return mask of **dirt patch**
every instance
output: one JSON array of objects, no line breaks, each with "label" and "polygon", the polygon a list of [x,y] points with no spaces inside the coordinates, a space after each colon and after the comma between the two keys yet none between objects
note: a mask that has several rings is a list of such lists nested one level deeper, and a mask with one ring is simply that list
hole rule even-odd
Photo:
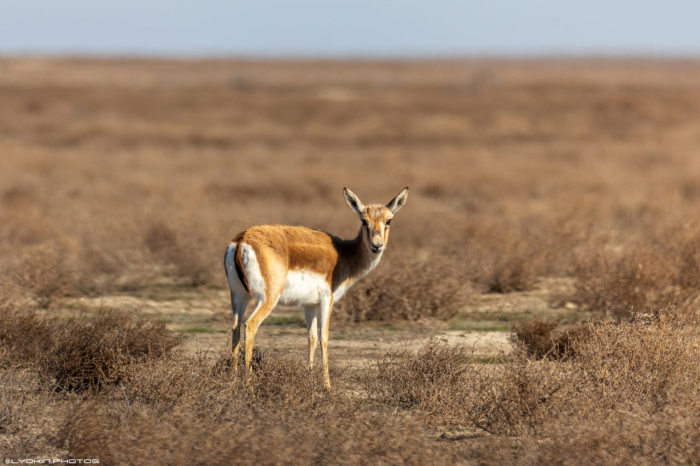
[{"label": "dirt patch", "polygon": [[[513,350],[510,338],[512,322],[536,316],[554,318],[571,317],[576,311],[553,302],[552,294],[570,284],[564,280],[541,280],[534,290],[520,293],[479,295],[477,302],[466,304],[457,316],[448,322],[428,321],[417,323],[371,323],[340,325],[331,323],[331,348],[333,361],[353,367],[364,366],[383,354],[399,347],[418,348],[431,339],[439,339],[453,346],[464,347],[476,361],[497,360]],[[169,328],[187,336],[179,351],[190,354],[205,352],[209,358],[230,350],[230,334],[231,318],[227,294],[224,290],[210,289],[184,295],[175,289],[172,296],[160,296],[159,300],[143,296],[123,295],[67,300],[64,312],[75,312],[76,308],[88,313],[100,308],[118,308],[151,315],[165,321]],[[299,308],[279,306],[264,323],[256,338],[256,345],[272,353],[307,355],[307,332],[303,322],[303,313]]]}]

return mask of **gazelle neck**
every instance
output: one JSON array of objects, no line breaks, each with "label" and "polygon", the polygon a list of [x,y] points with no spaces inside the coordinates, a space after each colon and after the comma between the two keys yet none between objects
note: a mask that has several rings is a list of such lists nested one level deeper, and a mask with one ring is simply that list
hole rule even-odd
[{"label": "gazelle neck", "polygon": [[384,252],[375,254],[370,251],[367,241],[366,229],[362,226],[354,239],[344,240],[340,243],[338,262],[334,279],[334,299],[339,299],[349,287],[372,271],[378,264]]},{"label": "gazelle neck", "polygon": [[371,252],[366,228],[361,226],[357,235],[352,241],[355,243],[356,252],[356,257],[360,259],[356,262],[356,270],[357,274],[352,275],[359,275],[358,279],[363,277],[377,266],[382,256],[384,251],[377,253]]}]

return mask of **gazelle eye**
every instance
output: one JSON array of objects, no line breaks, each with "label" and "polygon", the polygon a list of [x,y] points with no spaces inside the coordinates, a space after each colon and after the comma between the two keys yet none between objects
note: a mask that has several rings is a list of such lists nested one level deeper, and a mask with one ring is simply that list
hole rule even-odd
[{"label": "gazelle eye", "polygon": [[390,226],[391,222],[391,220],[387,220],[386,222],[386,226]]},{"label": "gazelle eye", "polygon": [[368,227],[368,223],[367,221],[363,219],[362,221],[362,225],[365,227]]}]

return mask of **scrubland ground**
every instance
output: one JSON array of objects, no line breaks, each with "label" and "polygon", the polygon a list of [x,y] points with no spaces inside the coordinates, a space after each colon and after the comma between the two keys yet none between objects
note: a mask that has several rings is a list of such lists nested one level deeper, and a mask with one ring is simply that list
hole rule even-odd
[{"label": "scrubland ground", "polygon": [[[47,457],[99,458],[102,464],[353,463],[567,464],[694,463],[700,452],[700,362],[698,296],[700,281],[700,62],[676,60],[606,60],[375,62],[182,61],[0,58],[0,456],[11,459]],[[307,345],[301,310],[277,309],[260,328],[251,379],[232,367],[227,343],[232,320],[222,262],[225,245],[240,229],[263,223],[301,224],[352,238],[360,222],[344,204],[341,187],[348,186],[366,202],[386,202],[407,184],[412,189],[407,204],[396,217],[383,263],[336,304],[331,320],[332,393],[326,393],[304,362]]]}]

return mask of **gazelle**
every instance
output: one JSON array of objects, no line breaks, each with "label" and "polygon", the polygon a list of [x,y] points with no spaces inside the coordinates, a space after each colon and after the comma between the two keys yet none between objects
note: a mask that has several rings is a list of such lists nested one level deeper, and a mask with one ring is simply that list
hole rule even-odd
[{"label": "gazelle", "polygon": [[[345,240],[321,231],[298,226],[268,225],[253,227],[238,234],[227,247],[224,262],[230,288],[233,313],[232,339],[233,367],[236,368],[242,324],[244,329],[245,365],[249,370],[256,331],[277,304],[303,306],[308,334],[309,352],[309,368],[313,368],[314,353],[318,342],[317,320],[320,322],[320,336],[326,389],[330,389],[327,346],[330,314],[334,302],[340,299],[350,287],[377,266],[386,247],[392,218],[407,201],[408,186],[386,205],[364,205],[356,195],[346,187],[343,191],[346,203],[359,217],[363,224],[355,239]],[[255,309],[248,318],[244,318],[247,306],[251,298],[256,300]]]}]

